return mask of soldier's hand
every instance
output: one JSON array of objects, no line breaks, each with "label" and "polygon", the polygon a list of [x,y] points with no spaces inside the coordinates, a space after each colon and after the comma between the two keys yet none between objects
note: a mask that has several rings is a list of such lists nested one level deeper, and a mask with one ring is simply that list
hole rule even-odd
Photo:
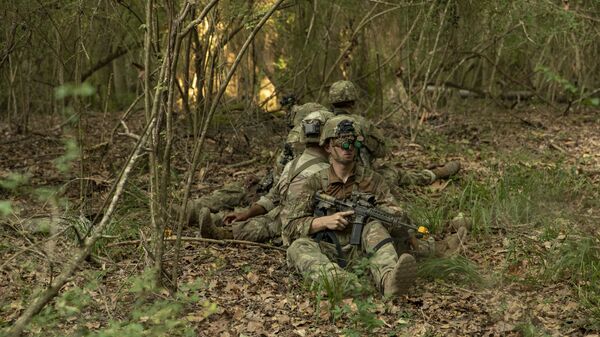
[{"label": "soldier's hand", "polygon": [[349,221],[346,217],[353,215],[354,211],[351,210],[349,211],[338,212],[328,216],[319,217],[314,219],[311,226],[311,232],[314,233],[323,230],[327,229],[340,231],[345,229],[349,222]]},{"label": "soldier's hand", "polygon": [[223,219],[223,223],[227,225],[233,222],[242,221],[248,220],[247,219],[245,212],[240,212],[238,213],[231,213],[226,215]]}]

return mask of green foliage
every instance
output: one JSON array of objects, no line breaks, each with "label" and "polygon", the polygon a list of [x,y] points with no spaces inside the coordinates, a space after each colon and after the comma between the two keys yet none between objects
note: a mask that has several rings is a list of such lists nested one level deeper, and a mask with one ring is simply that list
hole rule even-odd
[{"label": "green foliage", "polygon": [[343,272],[336,269],[331,271],[323,270],[319,273],[318,278],[309,285],[309,289],[313,292],[316,310],[315,311],[315,316],[318,320],[320,318],[322,298],[326,297],[328,301],[328,305],[331,314],[330,319],[334,322],[343,320],[349,323],[343,330],[344,335],[349,336],[360,336],[372,333],[374,329],[381,326],[383,322],[377,318],[375,311],[375,306],[372,295],[378,292],[369,284],[372,282],[369,276],[369,271],[372,265],[368,258],[362,258],[346,268],[352,272],[347,271]]},{"label": "green foliage", "polygon": [[545,78],[546,82],[558,84],[568,95],[572,99],[576,99],[581,100],[582,104],[594,107],[600,107],[600,98],[596,97],[588,97],[585,92],[570,81],[563,77],[559,74],[552,70],[548,67],[541,65],[536,65],[535,71],[543,74]]},{"label": "green foliage", "polygon": [[359,336],[372,335],[375,329],[383,325],[383,323],[374,312],[375,308],[372,298],[369,297],[365,299],[358,298],[351,302],[354,305],[347,304],[335,307],[332,311],[335,317],[340,317],[345,316],[350,324],[350,326],[346,326],[342,329],[344,336]]},{"label": "green foliage", "polygon": [[[195,319],[204,319],[217,311],[215,304],[203,299],[200,294],[206,286],[199,279],[187,284],[183,284],[173,298],[167,297],[160,294],[161,289],[155,286],[154,281],[153,270],[148,270],[143,273],[128,280],[129,289],[120,294],[118,298],[122,299],[135,299],[128,318],[122,320],[118,319],[109,320],[103,329],[90,330],[85,326],[104,324],[106,317],[96,316],[89,316],[88,308],[96,304],[91,295],[98,286],[98,281],[92,281],[84,288],[73,287],[56,298],[53,306],[48,306],[38,315],[34,319],[28,329],[35,333],[43,331],[50,335],[54,335],[54,331],[64,331],[65,322],[76,322],[80,327],[74,335],[96,337],[131,336],[197,336],[186,318],[188,312],[192,314]],[[128,315],[118,315],[123,317]]]},{"label": "green foliage", "polygon": [[70,170],[70,165],[72,162],[80,157],[80,153],[78,143],[73,139],[63,139],[65,149],[65,153],[61,156],[54,160],[55,165],[60,172],[65,173]]},{"label": "green foliage", "polygon": [[[4,179],[0,179],[0,193],[4,190],[14,194],[19,187],[28,183],[30,176],[29,174],[23,174],[11,172]],[[8,200],[0,200],[0,218],[5,217],[13,213],[13,208],[12,201]]]},{"label": "green foliage", "polygon": [[420,262],[418,273],[420,277],[433,280],[437,279],[441,279],[478,285],[482,283],[483,279],[478,270],[475,264],[466,258],[461,256],[454,256],[456,257],[444,258],[431,258]]},{"label": "green foliage", "polygon": [[515,330],[521,333],[521,336],[526,337],[544,337],[551,336],[538,327],[530,322],[525,322],[527,323],[522,323],[518,324],[515,328]]},{"label": "green foliage", "polygon": [[589,198],[594,195],[589,183],[585,178],[580,176],[571,168],[565,168],[561,166],[540,168],[531,168],[520,165],[511,165],[503,169],[499,178],[490,177],[482,182],[477,176],[469,175],[461,178],[462,189],[457,193],[447,193],[435,200],[425,197],[415,198],[409,208],[411,216],[420,224],[425,224],[434,232],[459,211],[471,216],[473,220],[473,231],[478,232],[489,232],[492,226],[512,226],[520,224],[536,225],[549,224],[561,213],[573,213],[574,201],[580,198]]},{"label": "green foliage", "polygon": [[560,280],[567,280],[575,286],[582,304],[587,308],[589,322],[597,328],[600,320],[600,240],[596,237],[588,235],[584,233],[570,233],[570,235],[559,245],[546,254],[544,261],[546,261],[545,269],[541,273],[543,281],[553,283]]},{"label": "green foliage", "polygon": [[0,187],[7,190],[13,190],[17,188],[22,185],[27,184],[31,176],[30,174],[23,174],[12,172],[5,178],[0,180]]},{"label": "green foliage", "polygon": [[[330,271],[323,269],[320,272],[316,280],[309,281],[308,287],[316,296],[319,300],[324,296],[328,299],[329,303],[333,307],[341,303],[344,298],[355,289],[358,282],[358,279],[352,274],[344,272],[340,272],[336,269]],[[310,280],[310,277],[305,277],[304,280]]]},{"label": "green foliage", "polygon": [[55,90],[55,99],[63,99],[69,97],[88,97],[94,95],[96,90],[91,84],[85,82],[80,85],[70,84],[68,83],[58,87]]},{"label": "green foliage", "polygon": [[29,331],[39,333],[42,331],[53,336],[57,335],[52,331],[60,330],[65,321],[70,321],[77,320],[83,310],[93,303],[90,294],[90,287],[82,288],[74,287],[66,291],[56,298],[53,305],[46,306],[39,314],[35,316],[29,325]]},{"label": "green foliage", "polygon": [[0,200],[0,217],[4,217],[9,215],[12,214],[13,211],[12,206],[12,202],[8,200]]}]

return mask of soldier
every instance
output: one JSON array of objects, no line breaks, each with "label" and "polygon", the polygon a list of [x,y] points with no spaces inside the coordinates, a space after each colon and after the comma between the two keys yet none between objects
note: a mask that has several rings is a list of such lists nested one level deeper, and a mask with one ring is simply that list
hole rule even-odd
[{"label": "soldier", "polygon": [[299,106],[295,104],[290,110],[290,112],[287,117],[290,130],[286,138],[282,152],[278,156],[273,172],[276,179],[282,171],[286,164],[299,155],[304,150],[304,145],[301,140],[302,136],[302,128],[301,121],[310,113],[321,110],[327,110],[325,107],[317,103],[309,102]]},{"label": "soldier", "polygon": [[[358,115],[355,110],[355,103],[358,97],[358,94],[355,86],[352,82],[343,80],[333,83],[330,88],[329,95],[329,100],[335,115],[351,115],[357,122],[360,128],[364,131],[365,145],[359,152],[360,162],[370,168],[375,159],[382,158],[387,155],[389,151],[384,137],[380,130],[367,120]],[[441,167],[435,168],[431,170],[411,171],[401,171],[385,166],[379,169],[386,179],[393,181],[399,186],[416,185],[429,185],[438,179],[442,179],[447,178],[457,173],[460,169],[460,162],[456,161],[452,161]]]},{"label": "soldier", "polygon": [[416,263],[414,257],[406,253],[398,257],[387,229],[379,221],[370,221],[364,227],[360,245],[350,245],[349,241],[351,230],[348,219],[354,211],[336,212],[332,210],[328,216],[314,216],[315,206],[312,201],[314,194],[318,191],[322,191],[339,199],[345,199],[354,191],[374,194],[379,204],[387,210],[396,213],[400,212],[388,187],[382,176],[356,162],[357,150],[362,147],[363,139],[354,119],[345,115],[329,119],[323,129],[320,143],[329,155],[330,167],[322,170],[307,179],[300,194],[286,203],[282,219],[284,241],[292,242],[287,252],[287,260],[298,272],[314,281],[324,276],[333,285],[336,279],[349,280],[351,284],[356,284],[356,277],[345,269],[347,262],[362,256],[371,255],[371,265],[370,270],[377,288],[386,296],[398,295],[406,292],[412,284],[416,276]]},{"label": "soldier", "polygon": [[[281,220],[279,215],[283,205],[289,194],[294,193],[307,177],[324,168],[329,166],[326,153],[319,145],[320,134],[322,126],[333,114],[324,109],[319,111],[312,112],[302,119],[300,126],[302,131],[299,141],[306,147],[301,155],[294,159],[286,165],[277,183],[271,189],[268,194],[262,197],[246,211],[228,214],[223,218],[210,212],[207,208],[202,209],[196,217],[201,224],[201,236],[220,239],[236,239],[259,242],[281,237]],[[220,222],[227,224],[232,224],[231,231],[227,228],[214,226]],[[194,218],[187,218],[193,222]]]}]

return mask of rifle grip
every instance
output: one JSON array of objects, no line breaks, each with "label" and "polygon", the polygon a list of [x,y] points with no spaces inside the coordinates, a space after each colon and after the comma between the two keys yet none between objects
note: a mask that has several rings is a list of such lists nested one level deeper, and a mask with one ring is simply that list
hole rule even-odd
[{"label": "rifle grip", "polygon": [[356,222],[352,224],[354,225],[353,226],[350,240],[350,244],[355,245],[360,245],[363,226],[363,224],[361,223]]},{"label": "rifle grip", "polygon": [[360,245],[363,228],[367,217],[363,215],[355,215],[355,217],[353,223],[352,231],[350,240],[350,244],[355,245]]}]

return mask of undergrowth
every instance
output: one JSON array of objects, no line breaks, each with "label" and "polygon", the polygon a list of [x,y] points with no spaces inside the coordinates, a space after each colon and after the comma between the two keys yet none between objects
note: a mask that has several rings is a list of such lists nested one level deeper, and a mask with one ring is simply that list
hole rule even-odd
[{"label": "undergrowth", "polygon": [[[104,337],[123,336],[196,336],[197,333],[189,321],[201,321],[216,312],[216,305],[209,302],[201,296],[201,291],[204,287],[202,281],[198,279],[190,283],[182,285],[177,293],[172,297],[160,292],[160,288],[155,286],[152,270],[146,270],[143,274],[130,277],[127,281],[128,287],[117,294],[100,300],[107,301],[111,298],[118,300],[120,311],[111,313],[104,310],[108,310],[107,304],[99,303],[97,295],[94,299],[92,294],[98,294],[100,275],[83,287],[72,287],[56,298],[53,304],[46,307],[28,326],[29,332],[36,334],[43,333],[49,336],[64,336],[64,326],[67,322],[73,327],[69,335],[74,336]],[[104,308],[99,311],[92,308]]]},{"label": "undergrowth", "polygon": [[[506,268],[505,277],[535,285],[543,286],[558,281],[565,281],[571,284],[579,295],[580,303],[589,314],[589,323],[600,322],[600,259],[600,242],[593,226],[585,215],[591,209],[599,207],[598,192],[587,178],[578,174],[575,168],[560,163],[549,165],[512,164],[494,167],[497,175],[483,179],[473,174],[468,174],[456,182],[458,188],[450,188],[437,198],[419,196],[414,199],[410,208],[410,212],[416,223],[426,225],[435,233],[441,233],[448,222],[459,212],[466,214],[471,221],[472,227],[469,240],[488,240],[500,235],[506,250]],[[453,259],[435,259],[427,261],[422,265],[421,275],[437,278],[451,278],[457,275],[471,282],[480,281],[473,267],[467,261],[457,257]]]}]

